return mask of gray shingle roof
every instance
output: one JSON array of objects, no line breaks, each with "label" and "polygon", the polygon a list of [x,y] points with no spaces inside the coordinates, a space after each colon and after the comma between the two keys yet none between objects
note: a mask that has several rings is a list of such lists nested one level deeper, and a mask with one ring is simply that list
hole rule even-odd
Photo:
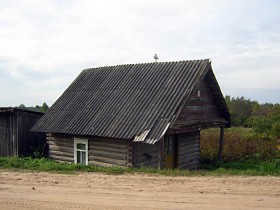
[{"label": "gray shingle roof", "polygon": [[95,68],[83,70],[80,74],[32,129],[32,131],[43,132],[71,134],[76,135],[88,135],[114,138],[131,139],[148,143],[155,143],[164,134],[182,103],[186,99],[203,74],[211,68],[211,62],[208,60],[196,60],[190,61],[168,62],[123,65]]}]

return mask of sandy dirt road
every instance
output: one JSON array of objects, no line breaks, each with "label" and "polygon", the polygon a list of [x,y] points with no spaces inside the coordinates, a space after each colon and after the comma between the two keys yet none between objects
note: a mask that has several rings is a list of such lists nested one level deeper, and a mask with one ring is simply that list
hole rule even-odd
[{"label": "sandy dirt road", "polygon": [[70,175],[49,173],[27,172],[17,172],[0,170],[0,209],[10,210],[13,209],[39,209],[43,210],[58,209],[129,209],[192,209],[280,209],[280,177],[234,177],[230,176],[224,177],[168,177],[156,175],[131,174],[121,175],[106,175],[99,173],[85,173]]}]

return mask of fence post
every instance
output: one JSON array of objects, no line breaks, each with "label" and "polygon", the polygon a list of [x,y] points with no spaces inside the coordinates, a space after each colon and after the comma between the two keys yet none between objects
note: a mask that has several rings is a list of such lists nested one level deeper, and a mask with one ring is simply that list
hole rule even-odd
[{"label": "fence post", "polygon": [[219,145],[218,158],[218,162],[221,163],[222,159],[222,152],[223,148],[224,134],[224,127],[220,127],[220,134]]}]

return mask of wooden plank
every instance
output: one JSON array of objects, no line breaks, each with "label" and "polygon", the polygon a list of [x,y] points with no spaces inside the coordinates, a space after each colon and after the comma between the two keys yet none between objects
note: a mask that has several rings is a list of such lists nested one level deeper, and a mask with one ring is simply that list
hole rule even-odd
[{"label": "wooden plank", "polygon": [[150,153],[157,153],[159,149],[157,145],[157,144],[152,145],[148,144],[147,143],[144,147],[143,145],[141,146],[140,146],[136,144],[134,152],[134,154]]},{"label": "wooden plank", "polygon": [[126,144],[126,140],[122,139],[116,139],[108,138],[94,137],[90,137],[89,139],[90,141],[100,143],[98,142],[103,143],[107,143],[122,144]]},{"label": "wooden plank", "polygon": [[89,158],[91,161],[95,161],[99,162],[112,164],[116,165],[125,166],[127,165],[127,161],[125,160],[119,160],[108,158],[97,156],[91,155],[90,157],[89,155]]},{"label": "wooden plank", "polygon": [[126,149],[127,147],[127,145],[125,144],[119,144],[111,143],[99,142],[91,141],[89,146],[92,147],[98,146],[101,147],[115,148],[122,149]]},{"label": "wooden plank", "polygon": [[162,169],[164,166],[164,137],[162,137],[159,142],[158,145],[159,148],[158,151],[159,149],[158,154],[158,169]]},{"label": "wooden plank", "polygon": [[89,138],[90,142],[97,144],[103,144],[118,145],[126,145],[126,140],[120,140],[106,139],[102,139],[90,138],[90,140]]},{"label": "wooden plank", "polygon": [[89,152],[89,156],[95,156],[108,158],[120,160],[127,160],[127,154],[123,155],[125,154],[112,153],[106,152],[95,150],[90,150]]},{"label": "wooden plank", "polygon": [[55,155],[51,154],[53,155],[49,155],[49,158],[54,160],[66,162],[73,163],[74,162],[74,158],[67,157],[63,156],[59,156]]},{"label": "wooden plank", "polygon": [[60,151],[69,152],[70,153],[74,153],[74,147],[68,147],[62,146],[64,147],[50,144],[49,146],[49,150]]},{"label": "wooden plank", "polygon": [[137,151],[132,154],[135,156],[141,156],[145,153],[150,155],[153,156],[157,156],[159,151],[160,150],[152,150],[148,151],[144,150],[142,151]]},{"label": "wooden plank", "polygon": [[200,151],[195,151],[197,152],[193,152],[190,154],[187,153],[183,155],[181,154],[179,158],[179,160],[182,159],[193,159],[199,157]]},{"label": "wooden plank", "polygon": [[194,161],[183,162],[180,164],[180,168],[188,168],[190,166],[195,165],[199,165],[199,160],[192,160]]},{"label": "wooden plank", "polygon": [[191,148],[198,147],[198,149],[200,145],[198,144],[200,143],[195,142],[197,143],[191,144],[180,144],[179,148],[180,146],[180,150],[185,150],[189,148]]},{"label": "wooden plank", "polygon": [[180,169],[197,169],[199,166],[199,161],[194,162],[196,161],[189,163],[188,163],[180,166]]},{"label": "wooden plank", "polygon": [[178,167],[180,166],[180,169],[182,167],[186,167],[190,165],[199,165],[199,160],[195,161],[194,160],[192,161],[187,161],[181,162],[179,166]]},{"label": "wooden plank", "polygon": [[199,147],[199,145],[198,141],[194,142],[188,142],[179,144],[181,148],[188,149],[186,148]]},{"label": "wooden plank", "polygon": [[137,158],[138,157],[143,157],[145,153],[146,154],[147,154],[153,157],[158,157],[158,151],[152,152],[154,153],[148,152],[143,152],[145,151],[141,152],[133,153],[133,156]]},{"label": "wooden plank", "polygon": [[199,161],[199,159],[200,158],[196,157],[191,159],[190,158],[186,159],[180,159],[179,161],[179,165],[184,165],[195,161]]},{"label": "wooden plank", "polygon": [[158,168],[158,162],[153,162],[155,163],[150,163],[146,165],[142,165],[149,168]]},{"label": "wooden plank", "polygon": [[74,139],[70,137],[66,138],[62,138],[54,136],[49,136],[51,137],[47,137],[47,140],[51,141],[60,142],[58,143],[63,143],[74,142]]},{"label": "wooden plank", "polygon": [[74,142],[65,143],[54,141],[47,141],[47,144],[61,147],[69,147],[70,149],[70,147],[74,148]]},{"label": "wooden plank", "polygon": [[123,167],[125,166],[120,166],[112,164],[105,163],[96,161],[89,161],[89,163],[88,161],[89,165],[97,166],[106,167],[114,167],[115,166],[124,168]]},{"label": "wooden plank", "polygon": [[74,153],[72,153],[61,151],[50,150],[49,153],[49,155],[62,156],[67,157],[74,158]]},{"label": "wooden plank", "polygon": [[144,167],[158,168],[158,160],[156,160],[152,161],[148,162],[150,161],[142,161],[135,163],[136,168],[137,167],[146,166]]},{"label": "wooden plank", "polygon": [[1,138],[0,143],[0,156],[9,156],[9,143],[10,129],[9,122],[10,118],[8,117],[8,113],[6,112],[1,112],[0,119],[2,128],[2,132],[0,134],[1,135],[0,138]]},{"label": "wooden plank", "polygon": [[120,154],[124,154],[127,153],[127,146],[123,147],[124,146],[119,147],[115,146],[114,147],[100,146],[96,146],[91,144],[91,142],[89,142],[90,146],[89,144],[89,150],[91,150],[95,151],[95,150],[107,152],[112,152]]},{"label": "wooden plank", "polygon": [[183,154],[189,155],[193,153],[194,152],[198,151],[201,149],[198,147],[191,147],[193,148],[188,148],[184,150],[180,150],[179,152],[181,157],[182,155],[183,157]]},{"label": "wooden plank", "polygon": [[186,148],[199,147],[199,140],[191,142],[180,142],[180,144],[179,144],[181,148],[185,148],[184,149]]},{"label": "wooden plank", "polygon": [[180,162],[185,161],[189,161],[197,159],[199,159],[200,155],[199,157],[199,151],[197,152],[195,152],[191,154],[183,155],[185,156],[180,156],[179,159]]},{"label": "wooden plank", "polygon": [[128,167],[132,167],[133,165],[133,155],[134,145],[132,141],[133,140],[127,140],[127,146],[128,150],[127,153],[128,151],[127,156],[128,154],[127,165]]}]

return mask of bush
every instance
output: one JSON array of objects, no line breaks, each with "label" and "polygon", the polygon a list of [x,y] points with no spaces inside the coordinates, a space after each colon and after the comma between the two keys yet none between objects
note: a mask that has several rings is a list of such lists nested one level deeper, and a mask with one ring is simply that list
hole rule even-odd
[{"label": "bush", "polygon": [[[265,138],[259,135],[257,135],[249,128],[230,128],[225,130],[224,145],[222,157],[223,161],[227,162],[247,160],[253,159],[256,160],[268,160],[280,157],[279,141],[275,138]],[[212,163],[217,161],[218,150],[219,144],[219,129],[209,129],[201,132],[201,159],[202,163]]]}]

